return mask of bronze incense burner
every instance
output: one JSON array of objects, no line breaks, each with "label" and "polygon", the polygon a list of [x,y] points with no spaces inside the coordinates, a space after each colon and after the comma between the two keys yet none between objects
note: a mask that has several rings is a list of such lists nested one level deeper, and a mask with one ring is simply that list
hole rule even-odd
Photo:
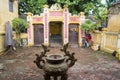
[{"label": "bronze incense burner", "polygon": [[72,67],[75,63],[77,60],[76,58],[75,60],[74,54],[76,53],[72,52],[74,53],[70,53],[68,50],[67,52],[68,44],[67,44],[63,46],[63,49],[60,49],[61,51],[65,53],[65,55],[59,54],[47,54],[45,53],[51,51],[44,45],[42,45],[42,47],[44,50],[40,55],[36,54],[36,56],[37,56],[35,61],[34,62],[37,66],[39,69],[43,69],[45,74],[44,75],[44,79],[47,80],[67,80],[68,76],[67,72],[68,70],[68,68]]}]

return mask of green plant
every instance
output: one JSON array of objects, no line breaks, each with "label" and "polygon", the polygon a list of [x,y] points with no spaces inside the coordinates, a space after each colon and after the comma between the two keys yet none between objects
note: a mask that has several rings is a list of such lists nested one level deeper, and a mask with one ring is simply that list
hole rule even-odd
[{"label": "green plant", "polygon": [[95,22],[90,21],[92,20],[86,20],[85,23],[82,24],[81,27],[82,30],[91,31],[93,31],[96,27],[97,29],[97,23]]},{"label": "green plant", "polygon": [[20,38],[21,33],[25,31],[28,27],[28,25],[27,21],[26,21],[23,19],[18,18],[14,18],[12,21],[12,26],[13,30],[15,30],[17,40],[19,47],[21,43],[21,36]]}]

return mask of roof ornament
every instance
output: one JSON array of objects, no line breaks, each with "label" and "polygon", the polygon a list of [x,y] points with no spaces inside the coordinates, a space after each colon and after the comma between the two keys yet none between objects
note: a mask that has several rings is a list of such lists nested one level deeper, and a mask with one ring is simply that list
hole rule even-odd
[{"label": "roof ornament", "polygon": [[62,9],[60,5],[61,4],[56,3],[54,4],[50,7],[50,10],[61,10]]}]

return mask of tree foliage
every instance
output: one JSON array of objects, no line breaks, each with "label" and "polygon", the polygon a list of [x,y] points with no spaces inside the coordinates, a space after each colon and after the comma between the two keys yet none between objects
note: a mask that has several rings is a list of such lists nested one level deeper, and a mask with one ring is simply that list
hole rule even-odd
[{"label": "tree foliage", "polygon": [[26,30],[28,26],[28,24],[25,20],[18,18],[14,18],[12,21],[12,27],[15,31],[18,44],[19,47],[21,43],[21,39],[20,34]]},{"label": "tree foliage", "polygon": [[102,0],[20,0],[19,5],[19,14],[21,14],[25,13],[30,12],[34,14],[39,14],[44,10],[42,10],[44,5],[46,4],[50,6],[53,4],[57,3],[61,5],[62,8],[64,5],[68,5],[69,11],[73,14],[78,14],[82,11],[83,13],[84,11],[86,16],[89,15],[90,11],[92,11],[92,14],[95,18],[97,20],[102,23],[102,22],[106,22],[107,9],[112,3],[116,1],[117,0],[105,0],[106,2],[106,4],[102,4],[101,1]]},{"label": "tree foliage", "polygon": [[81,29],[88,31],[92,31],[96,28],[98,27],[96,22],[94,22],[90,20],[86,20],[85,23],[84,22],[81,26]]},{"label": "tree foliage", "polygon": [[93,15],[96,20],[100,22],[99,23],[102,25],[100,26],[107,26],[105,25],[107,22],[108,8],[115,2],[117,2],[117,0],[105,0],[105,4],[102,4],[100,1],[100,6],[96,6],[93,10]]},{"label": "tree foliage", "polygon": [[20,0],[19,5],[19,14],[23,14],[27,12],[30,12],[34,14],[40,14],[42,11],[43,5],[47,4],[46,3],[46,0]]},{"label": "tree foliage", "polygon": [[27,30],[28,24],[25,20],[18,18],[14,18],[12,21],[12,28],[15,30],[16,34],[20,34],[20,33],[25,31],[26,28]]},{"label": "tree foliage", "polygon": [[90,12],[88,11],[94,8],[99,5],[99,4],[101,0],[20,0],[19,5],[19,14],[20,14],[28,12],[32,12],[34,14],[40,14],[38,13],[42,12],[43,5],[48,4],[50,6],[53,4],[57,3],[61,5],[62,8],[63,6],[64,5],[68,5],[69,11],[74,14],[77,14],[82,11],[86,13],[87,14]]}]

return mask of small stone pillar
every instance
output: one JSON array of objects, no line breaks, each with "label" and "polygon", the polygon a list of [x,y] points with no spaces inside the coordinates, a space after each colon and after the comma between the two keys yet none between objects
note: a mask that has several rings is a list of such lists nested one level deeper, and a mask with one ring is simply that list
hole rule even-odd
[{"label": "small stone pillar", "polygon": [[102,28],[101,36],[101,40],[100,44],[101,42],[100,46],[100,50],[104,50],[105,46],[104,46],[106,41],[105,40],[106,36],[105,32],[106,34],[107,28]]},{"label": "small stone pillar", "polygon": [[79,30],[79,46],[82,46],[82,37],[85,37],[84,30],[81,30],[81,26],[85,21],[85,17],[84,12],[80,12],[80,19],[79,23],[80,21],[79,25],[80,23]]}]

